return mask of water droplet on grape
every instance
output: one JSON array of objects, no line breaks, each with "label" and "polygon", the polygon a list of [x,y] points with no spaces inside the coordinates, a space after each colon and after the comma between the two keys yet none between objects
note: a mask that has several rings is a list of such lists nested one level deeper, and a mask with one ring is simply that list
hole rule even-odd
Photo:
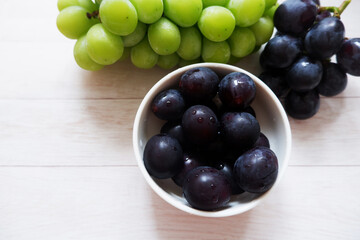
[{"label": "water droplet on grape", "polygon": [[213,184],[210,185],[211,189],[215,189],[217,187]]},{"label": "water droplet on grape", "polygon": [[215,123],[215,119],[212,115],[210,118],[210,121],[213,123]]},{"label": "water droplet on grape", "polygon": [[194,115],[198,112],[195,110],[194,110],[192,111],[192,115]]},{"label": "water droplet on grape", "polygon": [[204,119],[202,117],[198,117],[200,118],[197,118],[198,123],[203,123]]},{"label": "water droplet on grape", "polygon": [[166,101],[166,105],[167,107],[171,106],[171,101],[169,100]]}]

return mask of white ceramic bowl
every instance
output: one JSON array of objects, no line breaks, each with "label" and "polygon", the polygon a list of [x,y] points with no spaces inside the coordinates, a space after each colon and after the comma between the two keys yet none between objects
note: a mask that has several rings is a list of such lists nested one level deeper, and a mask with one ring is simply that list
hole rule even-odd
[{"label": "white ceramic bowl", "polygon": [[[208,217],[221,217],[230,216],[242,213],[251,209],[257,205],[277,186],[283,175],[287,166],[290,155],[291,147],[291,132],[287,116],[281,104],[275,95],[264,83],[251,73],[237,67],[231,65],[212,63],[201,63],[187,66],[178,69],[168,74],[155,84],[146,95],[140,105],[135,118],[133,129],[133,147],[138,165],[145,179],[152,189],[162,198],[167,202],[177,208],[188,213]],[[270,142],[271,148],[276,154],[279,162],[279,168],[277,180],[271,189],[264,194],[260,195],[245,193],[238,195],[232,196],[230,202],[227,207],[212,211],[204,211],[196,209],[190,206],[182,195],[182,190],[171,179],[161,180],[151,177],[148,173],[143,162],[143,154],[144,148],[149,138],[154,135],[160,133],[160,128],[166,122],[156,118],[151,109],[151,102],[158,93],[166,89],[177,86],[181,75],[188,70],[195,67],[206,67],[210,68],[222,76],[232,72],[242,72],[248,75],[255,81],[257,90],[256,97],[251,105],[254,109],[262,131],[268,138]]]}]

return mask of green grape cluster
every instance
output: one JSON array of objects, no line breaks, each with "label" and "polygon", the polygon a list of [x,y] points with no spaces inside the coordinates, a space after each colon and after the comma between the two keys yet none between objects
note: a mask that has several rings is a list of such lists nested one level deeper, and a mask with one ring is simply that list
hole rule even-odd
[{"label": "green grape cluster", "polygon": [[77,63],[81,68],[92,71],[100,70],[105,66],[130,57],[132,63],[139,68],[149,69],[157,65],[162,68],[167,69],[203,61],[207,62],[234,63],[238,60],[256,51],[271,38],[274,29],[273,16],[278,5],[276,0],[138,0],[58,0],[57,5],[60,12],[57,18],[57,27],[64,36],[71,39],[77,39],[74,49],[74,57]]}]

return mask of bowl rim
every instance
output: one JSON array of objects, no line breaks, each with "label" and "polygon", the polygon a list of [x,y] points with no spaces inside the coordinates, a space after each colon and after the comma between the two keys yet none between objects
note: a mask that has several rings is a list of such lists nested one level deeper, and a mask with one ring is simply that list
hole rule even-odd
[{"label": "bowl rim", "polygon": [[[168,203],[178,209],[191,214],[204,217],[226,217],[241,214],[255,207],[278,185],[284,174],[289,162],[292,145],[292,138],[290,124],[286,113],[280,101],[270,88],[256,76],[249,72],[239,67],[227,64],[217,63],[198,63],[185,66],[177,69],[167,74],[158,81],[147,93],[139,105],[135,118],[133,126],[133,148],[136,160],[140,170],[146,181],[157,194]],[[256,85],[261,86],[270,96],[274,102],[276,107],[280,112],[282,123],[284,126],[286,138],[285,140],[286,144],[286,148],[283,163],[283,167],[282,171],[279,171],[276,181],[269,191],[266,192],[257,198],[247,203],[241,208],[230,208],[212,211],[207,211],[199,210],[183,204],[179,201],[175,201],[173,197],[169,194],[157,184],[147,171],[143,162],[142,156],[140,155],[139,140],[139,128],[142,118],[146,111],[145,106],[149,101],[152,101],[154,95],[164,83],[175,76],[195,67],[206,67],[212,69],[220,69],[231,72],[241,72],[248,75],[255,81]]]}]

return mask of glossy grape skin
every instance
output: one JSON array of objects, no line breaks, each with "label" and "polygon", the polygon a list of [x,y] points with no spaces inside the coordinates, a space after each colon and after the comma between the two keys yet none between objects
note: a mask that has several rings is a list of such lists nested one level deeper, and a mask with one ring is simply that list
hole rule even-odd
[{"label": "glossy grape skin", "polygon": [[256,87],[254,82],[251,77],[243,73],[238,72],[234,72],[227,75],[220,81],[218,95],[222,102],[227,108],[237,110],[241,110],[249,106],[254,99],[256,94]]},{"label": "glossy grape skin", "polygon": [[163,0],[164,4],[164,12],[165,16],[172,20],[175,23],[181,27],[189,27],[195,25],[199,18],[201,14],[203,6],[202,4],[202,0],[181,0],[183,1],[175,0]]},{"label": "glossy grape skin", "polygon": [[228,179],[230,184],[231,190],[231,194],[233,195],[240,194],[244,192],[245,191],[241,189],[236,182],[234,177],[233,174],[233,167],[229,164],[231,163],[221,162],[216,162],[213,167],[217,169],[225,175]]},{"label": "glossy grape skin", "polygon": [[256,41],[256,45],[259,46],[269,41],[273,33],[274,28],[274,24],[271,18],[269,17],[261,17],[258,22],[257,22],[253,25],[249,27],[254,34],[255,36]]},{"label": "glossy grape skin", "polygon": [[96,62],[103,65],[109,65],[114,63],[120,59],[122,55],[124,50],[123,43],[121,37],[112,33],[105,28],[103,24],[99,23],[91,27],[86,36],[87,46],[87,50],[90,57]]},{"label": "glossy grape skin", "polygon": [[220,6],[211,6],[206,8],[202,11],[201,15],[198,21],[198,26],[201,32],[205,37],[211,41],[218,42],[222,42],[230,37],[235,27],[235,18],[230,10],[224,7]]},{"label": "glossy grape skin", "polygon": [[273,151],[266,147],[257,147],[248,151],[239,157],[236,161],[234,167],[234,176],[236,181],[240,188],[247,192],[254,193],[263,193],[267,191],[272,187],[276,180],[278,173],[278,161],[276,156]]},{"label": "glossy grape skin", "polygon": [[218,128],[219,124],[216,115],[209,107],[202,105],[194,105],[186,110],[182,118],[182,124],[183,130],[185,134],[186,139],[187,139],[194,144],[199,145],[203,145],[207,144],[216,139],[218,132]]},{"label": "glossy grape skin", "polygon": [[82,37],[78,39],[74,47],[74,49],[73,51],[75,60],[80,67],[86,70],[95,71],[102,69],[104,66],[95,62],[89,57],[86,46],[86,38],[87,37],[83,36]]},{"label": "glossy grape skin", "polygon": [[260,133],[260,127],[259,123],[254,116],[249,113],[245,112],[229,112],[222,115],[221,121],[221,129],[224,140],[227,144],[233,148],[242,149],[246,149],[254,145],[259,137]]},{"label": "glossy grape skin", "polygon": [[98,20],[93,18],[89,19],[87,16],[87,10],[82,7],[78,6],[71,6],[62,10],[57,17],[56,22],[58,30],[66,37],[72,39],[77,39],[86,34],[89,29],[95,24],[99,22]]},{"label": "glossy grape skin", "polygon": [[279,4],[275,4],[275,5],[271,7],[265,11],[263,16],[266,17],[268,17],[273,20],[274,18],[275,13],[277,9],[279,6]]},{"label": "glossy grape skin", "polygon": [[149,139],[145,146],[143,159],[145,167],[151,176],[156,178],[163,179],[170,178],[176,175],[181,169],[184,164],[182,158],[183,154],[182,147],[176,139],[165,135],[159,134],[154,136]]},{"label": "glossy grape skin", "polygon": [[185,98],[190,102],[197,102],[197,103],[209,101],[211,99],[216,95],[218,85],[220,80],[215,72],[209,68],[197,67],[198,68],[193,68],[185,72],[181,77],[179,82],[179,86],[180,90]]},{"label": "glossy grape skin", "polygon": [[266,136],[266,135],[261,132],[260,133],[259,137],[256,141],[253,146],[254,147],[262,147],[260,146],[270,148],[270,143],[267,137]]},{"label": "glossy grape skin", "polygon": [[168,55],[176,52],[180,46],[181,38],[180,32],[178,27],[172,22],[166,18],[162,17],[156,22],[150,25],[148,29],[148,38],[150,45],[155,52],[160,55]]},{"label": "glossy grape skin", "polygon": [[240,58],[244,57],[252,53],[256,45],[256,37],[253,31],[247,28],[244,28],[236,27],[228,40],[228,42],[230,46],[232,56],[234,56]]},{"label": "glossy grape skin", "polygon": [[307,29],[311,27],[315,20],[317,15],[317,8],[315,3],[310,0],[287,0],[281,4],[277,9],[274,15],[274,24],[278,31],[284,33],[296,35],[300,35],[304,33]]},{"label": "glossy grape skin", "polygon": [[149,43],[147,38],[145,37],[142,41],[131,49],[131,61],[136,67],[145,69],[149,69],[153,67],[157,64],[159,56],[154,52]]},{"label": "glossy grape skin", "polygon": [[284,71],[280,70],[267,70],[269,71],[265,71],[259,75],[259,79],[261,79],[275,94],[278,98],[285,97],[289,89],[289,87],[286,81]]},{"label": "glossy grape skin", "polygon": [[338,64],[332,63],[327,63],[323,64],[323,74],[322,79],[320,83],[317,87],[317,90],[319,94],[324,96],[331,97],[336,95],[340,93],[346,88],[348,80],[346,74],[341,68]]},{"label": "glossy grape skin", "polygon": [[203,166],[203,163],[201,159],[198,155],[194,154],[185,153],[184,152],[183,157],[184,164],[179,173],[178,173],[173,177],[172,178],[175,183],[179,186],[182,187],[183,185],[183,183],[187,174],[188,173],[195,168],[201,166]]},{"label": "glossy grape skin", "polygon": [[303,92],[311,90],[315,88],[321,81],[323,72],[323,68],[321,62],[317,60],[311,59],[307,56],[303,56],[296,61],[289,69],[285,77],[290,88],[294,90],[299,92]]},{"label": "glossy grape skin", "polygon": [[318,92],[316,90],[312,90],[308,92],[300,92],[290,91],[288,95],[286,97],[284,103],[286,112],[292,117],[296,119],[306,119],[310,118],[315,115],[318,111],[320,106],[320,100]]},{"label": "glossy grape skin", "polygon": [[164,69],[170,69],[176,66],[179,62],[179,56],[175,53],[168,55],[159,55],[159,57],[157,63],[158,66]]},{"label": "glossy grape skin", "polygon": [[203,4],[203,8],[205,8],[211,6],[225,6],[228,1],[229,0],[202,0]]},{"label": "glossy grape skin", "polygon": [[169,89],[163,91],[156,95],[156,96],[152,102],[151,107],[153,113],[159,118],[163,120],[173,120],[180,119],[185,110],[185,102],[180,91],[179,91],[175,89]]},{"label": "glossy grape skin", "polygon": [[180,28],[181,42],[179,47],[177,51],[177,53],[182,59],[187,60],[193,60],[198,58],[201,56],[202,46],[202,36],[200,32],[197,27],[193,26],[194,27],[184,28]]},{"label": "glossy grape skin", "polygon": [[185,198],[191,206],[198,209],[210,211],[225,206],[229,202],[231,194],[231,189],[230,184],[226,176],[218,170],[213,167],[198,167],[190,171],[187,175],[185,180],[183,184],[183,193]]},{"label": "glossy grape skin", "polygon": [[315,22],[318,22],[325,18],[330,17],[331,17],[331,12],[326,10],[324,10],[317,14]]},{"label": "glossy grape skin", "polygon": [[273,6],[277,3],[277,0],[265,0],[265,10],[267,10]]},{"label": "glossy grape skin", "polygon": [[139,21],[140,21],[147,24],[151,24],[155,22],[161,18],[163,13],[164,8],[163,5],[163,1],[161,0],[130,0],[137,12]]},{"label": "glossy grape skin", "polygon": [[124,47],[131,47],[136,45],[146,36],[147,28],[146,24],[142,23],[143,22],[138,22],[137,26],[134,31],[130,34],[122,37]]},{"label": "glossy grape skin", "polygon": [[269,40],[260,56],[260,64],[265,68],[285,68],[290,66],[300,54],[302,46],[300,38],[296,38],[289,35],[279,35]]},{"label": "glossy grape skin", "polygon": [[325,18],[319,22],[313,27],[310,30],[305,36],[304,45],[306,50],[309,55],[315,58],[320,59],[325,59],[329,58],[338,52],[344,39],[345,31],[344,25],[339,18],[333,17]]},{"label": "glossy grape skin", "polygon": [[92,12],[96,10],[97,10],[97,6],[90,0],[58,0],[57,3],[58,10],[60,11],[68,7],[73,6],[78,6],[82,7],[87,10],[87,11]]},{"label": "glossy grape skin", "polygon": [[177,139],[182,146],[184,146],[186,142],[183,129],[181,123],[181,119],[178,121],[169,121],[164,124],[161,128],[160,133],[167,134],[167,135]]},{"label": "glossy grape skin", "polygon": [[231,50],[229,45],[227,41],[217,42],[211,41],[207,39],[204,36],[202,44],[202,52],[201,56],[203,60],[203,61],[207,62],[226,63],[229,61],[231,54]]},{"label": "glossy grape skin", "polygon": [[101,19],[102,24],[111,32],[118,35],[123,36],[130,34],[135,30],[138,22],[137,12],[135,8],[130,1],[126,0],[103,0],[100,6],[99,11],[99,15]]},{"label": "glossy grape skin", "polygon": [[337,61],[340,66],[348,73],[355,76],[360,76],[360,38],[352,38],[354,39],[347,40],[343,43],[336,57],[337,57]]},{"label": "glossy grape skin", "polygon": [[252,25],[256,23],[260,18],[263,14],[265,9],[265,0],[229,0],[228,4],[226,6],[233,14],[235,18],[236,21],[236,25],[240,27],[247,27]]}]

